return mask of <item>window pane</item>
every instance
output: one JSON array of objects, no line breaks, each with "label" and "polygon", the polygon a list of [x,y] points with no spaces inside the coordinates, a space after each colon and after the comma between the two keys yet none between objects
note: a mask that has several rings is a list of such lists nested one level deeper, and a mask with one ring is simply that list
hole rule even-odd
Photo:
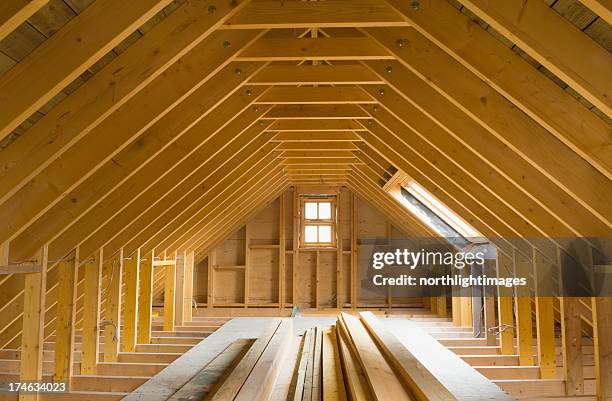
[{"label": "window pane", "polygon": [[305,211],[305,218],[308,219],[317,219],[317,203],[313,202],[306,202],[304,207]]},{"label": "window pane", "polygon": [[317,241],[317,226],[307,225],[305,227],[305,237],[304,242],[309,243],[316,243]]},{"label": "window pane", "polygon": [[318,238],[320,243],[331,243],[331,227],[329,226],[319,226],[319,236]]},{"label": "window pane", "polygon": [[319,219],[331,219],[331,203],[327,202],[323,202],[319,203]]}]

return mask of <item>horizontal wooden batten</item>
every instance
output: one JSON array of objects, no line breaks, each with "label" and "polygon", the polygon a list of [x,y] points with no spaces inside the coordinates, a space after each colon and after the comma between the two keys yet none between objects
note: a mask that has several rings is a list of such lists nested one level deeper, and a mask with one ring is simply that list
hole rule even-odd
[{"label": "horizontal wooden batten", "polygon": [[277,132],[307,132],[312,131],[316,132],[343,131],[363,131],[366,129],[356,121],[343,119],[294,119],[292,120],[281,120],[274,122],[269,126],[268,131]]},{"label": "horizontal wooden batten", "polygon": [[283,65],[270,65],[250,79],[249,83],[256,85],[349,85],[385,84],[382,79],[361,65],[336,65],[332,66],[322,65],[305,65],[301,66]]},{"label": "horizontal wooden batten", "polygon": [[220,29],[255,29],[296,28],[356,27],[397,26],[408,26],[404,19],[385,4],[377,0],[354,0],[350,2],[334,0],[329,0],[324,2],[305,2],[291,1],[287,2],[269,1],[260,1],[249,3],[247,7],[224,24]]},{"label": "horizontal wooden batten", "polygon": [[369,94],[359,87],[348,86],[334,87],[298,87],[281,86],[272,88],[256,101],[257,104],[357,104],[378,103]]},{"label": "horizontal wooden batten", "polygon": [[236,61],[287,61],[320,60],[336,61],[341,60],[360,60],[393,59],[387,50],[368,37],[347,37],[345,38],[298,38],[294,39],[280,38],[262,38],[243,51],[236,57]]},{"label": "horizontal wooden batten", "polygon": [[277,106],[264,115],[262,119],[266,120],[275,119],[279,120],[284,119],[367,119],[371,119],[370,115],[355,105],[284,105]]},{"label": "horizontal wooden batten", "polygon": [[329,142],[360,141],[361,139],[358,135],[352,132],[348,131],[309,132],[285,132],[276,134],[271,140],[273,142],[294,142],[301,143],[324,142]]}]

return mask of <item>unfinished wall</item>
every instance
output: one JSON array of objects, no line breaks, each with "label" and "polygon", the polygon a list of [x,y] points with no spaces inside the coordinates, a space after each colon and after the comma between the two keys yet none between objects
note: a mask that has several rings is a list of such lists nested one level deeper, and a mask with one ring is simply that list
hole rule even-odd
[{"label": "unfinished wall", "polygon": [[[417,305],[421,300],[392,298],[359,288],[363,273],[358,270],[359,247],[360,241],[369,238],[403,234],[374,207],[345,188],[335,187],[309,188],[300,186],[297,193],[338,194],[338,220],[339,242],[337,247],[322,249],[308,249],[298,248],[296,235],[297,223],[296,195],[294,190],[287,191],[262,210],[244,226],[232,234],[208,252],[208,256],[196,263],[194,275],[194,297],[200,309],[195,313],[209,313],[220,308],[232,313],[238,308],[256,308],[255,313],[287,313],[294,303],[302,309],[314,308],[327,309],[342,307],[400,307]],[[163,298],[163,281],[160,277],[156,283],[154,304],[160,305]],[[350,249],[354,242],[357,249]]]}]

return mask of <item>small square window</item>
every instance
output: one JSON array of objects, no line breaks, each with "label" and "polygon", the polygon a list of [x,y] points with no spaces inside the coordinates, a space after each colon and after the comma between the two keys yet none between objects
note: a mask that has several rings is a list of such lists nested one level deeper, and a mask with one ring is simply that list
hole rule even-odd
[{"label": "small square window", "polygon": [[318,218],[321,219],[331,219],[331,203],[327,202],[322,202],[318,204]]},{"label": "small square window", "polygon": [[318,239],[317,226],[313,225],[306,225],[305,228],[305,232],[304,230],[305,236],[304,241],[307,243],[317,243]]},{"label": "small square window", "polygon": [[318,214],[317,205],[319,205],[315,202],[305,202],[304,208],[305,218],[309,220],[313,219],[319,219]]},{"label": "small square window", "polygon": [[331,243],[331,226],[325,225],[326,226],[322,225],[318,227],[318,242],[321,243]]}]

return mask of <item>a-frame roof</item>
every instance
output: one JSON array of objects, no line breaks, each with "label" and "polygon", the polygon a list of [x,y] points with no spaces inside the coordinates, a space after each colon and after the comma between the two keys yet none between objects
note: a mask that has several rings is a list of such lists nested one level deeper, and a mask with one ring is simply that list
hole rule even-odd
[{"label": "a-frame roof", "polygon": [[0,240],[12,261],[30,260],[44,244],[49,246],[49,260],[56,261],[78,246],[83,259],[102,249],[107,258],[122,249],[127,256],[137,250],[171,252],[182,249],[204,252],[289,187],[308,184],[344,185],[383,210],[414,235],[436,235],[400,206],[382,187],[398,170],[412,178],[487,237],[564,237],[609,235],[612,217],[611,85],[610,10],[601,0],[574,2],[572,8],[551,1],[421,0],[234,1],[106,0],[7,1],[0,5],[0,188]]}]

